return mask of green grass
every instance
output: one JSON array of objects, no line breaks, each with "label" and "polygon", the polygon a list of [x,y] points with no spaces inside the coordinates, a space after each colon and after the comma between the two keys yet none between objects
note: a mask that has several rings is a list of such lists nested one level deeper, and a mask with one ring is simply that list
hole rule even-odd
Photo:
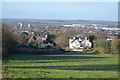
[{"label": "green grass", "polygon": [[[118,78],[118,56],[98,55],[91,53],[63,53],[65,54],[53,55],[47,55],[23,54],[14,54],[9,57],[7,61],[6,59],[3,66],[5,67],[5,77],[9,78],[13,77],[11,78]],[[5,63],[6,62],[8,63]]]}]

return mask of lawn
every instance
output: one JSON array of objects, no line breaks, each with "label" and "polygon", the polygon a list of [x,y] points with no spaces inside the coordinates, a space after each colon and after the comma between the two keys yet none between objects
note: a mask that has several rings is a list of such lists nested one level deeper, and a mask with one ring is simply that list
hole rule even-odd
[{"label": "lawn", "polygon": [[11,78],[11,77],[14,78],[118,78],[118,56],[100,55],[95,54],[91,53],[63,53],[65,54],[53,55],[47,55],[29,54],[14,54],[9,57],[8,56],[8,60],[4,60],[4,64],[3,65],[5,68],[5,73],[6,77]]}]

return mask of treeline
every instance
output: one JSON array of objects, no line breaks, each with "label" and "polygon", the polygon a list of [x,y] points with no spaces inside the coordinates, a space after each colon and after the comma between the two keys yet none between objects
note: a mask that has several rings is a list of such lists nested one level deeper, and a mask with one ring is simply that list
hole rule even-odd
[{"label": "treeline", "polygon": [[120,39],[114,39],[110,41],[109,41],[102,39],[97,39],[99,40],[94,40],[93,43],[94,48],[93,46],[93,48],[95,52],[107,54],[120,54]]},{"label": "treeline", "polygon": [[22,42],[23,40],[23,38],[20,34],[16,34],[11,31],[10,26],[7,26],[7,25],[3,23],[2,26],[2,56],[3,58],[8,56],[16,52],[17,52],[17,47],[18,43]]},{"label": "treeline", "polygon": [[106,32],[97,31],[96,33],[91,33],[84,35],[88,37],[93,44],[93,51],[96,53],[102,54],[100,53],[109,54],[120,54],[120,36],[119,38],[120,34],[116,35],[113,35],[116,37],[112,40],[108,40],[108,42],[105,37],[106,33]]},{"label": "treeline", "polygon": [[[85,37],[88,37],[93,44],[93,50],[96,52],[108,54],[110,53],[115,54],[120,54],[120,43],[119,34],[117,39],[113,39],[112,41],[106,41],[104,34],[105,35],[103,32],[96,32],[98,33],[90,34],[81,34]],[[2,52],[3,57],[14,53],[17,51],[17,44],[19,43],[28,41],[29,36],[26,36],[26,34],[14,33],[11,31],[9,30],[11,30],[10,27],[4,24],[2,24]],[[76,32],[75,34],[75,31],[71,30],[65,30],[61,33],[54,33],[54,32],[50,34],[52,38],[48,38],[51,39],[47,41],[54,41],[56,44],[57,45],[61,48],[64,49],[66,49],[66,47],[69,47],[69,38],[75,36]]]}]

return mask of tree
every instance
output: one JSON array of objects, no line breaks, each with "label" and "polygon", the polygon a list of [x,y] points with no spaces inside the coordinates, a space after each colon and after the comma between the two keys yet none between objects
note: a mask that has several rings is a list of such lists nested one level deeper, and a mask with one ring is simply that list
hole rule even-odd
[{"label": "tree", "polygon": [[97,38],[93,35],[91,35],[87,38],[89,38],[91,43],[92,43],[92,49],[94,46],[93,40]]},{"label": "tree", "polygon": [[106,54],[111,52],[111,46],[110,41],[102,40],[100,40],[96,42],[94,48],[96,50],[102,53],[106,53]]},{"label": "tree", "polygon": [[48,42],[46,43],[54,43],[54,38],[55,40],[56,36],[52,34],[48,34],[47,37],[46,41]]},{"label": "tree", "polygon": [[16,35],[14,33],[9,31],[10,30],[9,27],[10,26],[8,26],[4,24],[3,23],[2,30],[2,51],[3,55],[2,56],[4,57],[9,55],[15,52],[16,51],[16,47],[18,43],[16,37]]},{"label": "tree", "polygon": [[95,39],[97,38],[93,35],[91,35],[88,37],[90,40],[90,42],[93,42],[94,38]]},{"label": "tree", "polygon": [[23,38],[23,42],[26,42],[27,44],[28,38],[28,33],[26,32],[22,32],[21,35]]},{"label": "tree", "polygon": [[120,54],[120,40],[118,39],[113,39],[111,42],[111,52],[114,54]]},{"label": "tree", "polygon": [[65,30],[65,31],[57,35],[56,39],[55,40],[56,44],[60,47],[64,49],[65,48],[69,46],[69,38],[74,36],[75,32],[74,34],[75,31],[71,30]]}]

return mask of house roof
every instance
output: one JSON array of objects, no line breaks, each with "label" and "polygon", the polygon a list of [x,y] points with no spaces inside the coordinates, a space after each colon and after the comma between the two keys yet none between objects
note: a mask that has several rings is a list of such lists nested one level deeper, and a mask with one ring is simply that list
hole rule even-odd
[{"label": "house roof", "polygon": [[36,42],[39,43],[44,43],[44,39],[43,41],[41,37],[37,37]]},{"label": "house roof", "polygon": [[[83,37],[75,37],[75,39],[80,39],[78,38],[82,39],[86,39]],[[74,37],[73,37],[69,39],[74,39]]]},{"label": "house roof", "polygon": [[77,41],[80,43],[80,41],[75,39],[76,40],[71,41],[72,44],[74,42]]},{"label": "house roof", "polygon": [[30,46],[23,42],[19,44],[18,43],[17,47],[28,47]]},{"label": "house roof", "polygon": [[109,35],[107,36],[105,37],[107,38],[112,38],[114,37]]}]

